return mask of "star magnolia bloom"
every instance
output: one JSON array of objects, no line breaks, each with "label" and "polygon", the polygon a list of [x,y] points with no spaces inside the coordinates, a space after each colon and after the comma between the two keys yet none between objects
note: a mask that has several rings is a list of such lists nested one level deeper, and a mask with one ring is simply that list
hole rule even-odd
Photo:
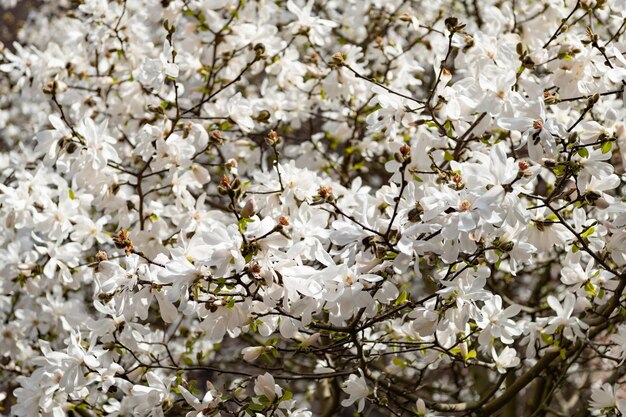
[{"label": "star magnolia bloom", "polygon": [[341,402],[342,406],[347,407],[357,402],[357,411],[362,412],[365,405],[365,400],[369,391],[362,371],[360,369],[360,376],[353,374],[350,375],[348,379],[342,386],[342,390],[350,396]]},{"label": "star magnolia bloom", "polygon": [[492,356],[494,360],[498,372],[503,374],[507,372],[507,368],[517,367],[520,363],[520,360],[517,356],[516,350],[510,347],[505,347],[499,355],[496,351],[492,346]]},{"label": "star magnolia bloom", "polygon": [[558,329],[563,329],[563,334],[567,339],[574,340],[578,337],[585,337],[581,330],[587,329],[588,325],[576,317],[572,317],[576,298],[575,294],[567,293],[562,305],[553,295],[548,296],[547,301],[549,306],[556,312],[557,316],[550,319],[548,325],[545,329],[546,333],[551,334],[555,333]]}]

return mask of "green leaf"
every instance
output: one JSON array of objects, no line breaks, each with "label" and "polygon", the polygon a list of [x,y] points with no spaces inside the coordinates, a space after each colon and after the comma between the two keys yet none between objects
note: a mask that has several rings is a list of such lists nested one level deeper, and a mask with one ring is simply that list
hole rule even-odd
[{"label": "green leaf", "polygon": [[256,411],[262,411],[265,407],[265,405],[261,404],[253,403],[249,403],[251,404],[247,407],[251,410]]},{"label": "green leaf", "polygon": [[449,162],[450,161],[454,160],[453,156],[446,150],[444,154],[444,160]]},{"label": "green leaf", "polygon": [[583,148],[578,149],[577,153],[582,157],[584,158],[588,158],[589,156],[589,152],[586,147],[581,147]]},{"label": "green leaf", "polygon": [[453,136],[454,131],[452,123],[450,120],[447,120],[444,125],[444,127],[448,136]]},{"label": "green leaf", "polygon": [[247,229],[247,224],[250,223],[254,222],[256,220],[249,218],[241,218],[238,223],[238,228],[241,234],[242,233],[243,234]]},{"label": "green leaf", "polygon": [[554,175],[561,176],[564,174],[565,170],[566,169],[564,165],[557,165],[557,166],[553,168]]},{"label": "green leaf", "polygon": [[232,124],[228,121],[224,121],[220,123],[218,130],[225,131],[227,131],[233,128],[234,125]]},{"label": "green leaf", "polygon": [[549,335],[545,333],[541,333],[541,340],[545,343],[549,345],[551,345],[553,342],[553,338]]},{"label": "green leaf", "polygon": [[393,364],[399,367],[406,367],[406,365],[407,365],[405,361],[398,357],[394,357],[393,361],[392,359]]},{"label": "green leaf", "polygon": [[397,306],[403,304],[408,298],[408,293],[405,291],[403,291],[399,296],[396,301],[395,304]]},{"label": "green leaf", "polygon": [[285,401],[287,401],[293,398],[293,393],[289,391],[285,391],[285,392],[282,397],[281,396],[280,402]]},{"label": "green leaf", "polygon": [[592,234],[594,233],[595,229],[593,226],[591,226],[581,234],[582,239],[583,238],[586,238]]},{"label": "green leaf", "polygon": [[69,188],[68,191],[69,198],[72,200],[76,199],[76,198],[75,194],[71,188]]},{"label": "green leaf", "polygon": [[593,296],[597,295],[596,294],[596,289],[594,285],[590,282],[586,282],[584,288],[585,292],[590,295]]},{"label": "green leaf", "polygon": [[612,142],[608,141],[602,144],[601,151],[603,154],[609,153],[612,149]]},{"label": "green leaf", "polygon": [[501,266],[502,258],[501,260],[500,256],[495,264],[495,269],[498,270],[500,269],[500,264]]}]

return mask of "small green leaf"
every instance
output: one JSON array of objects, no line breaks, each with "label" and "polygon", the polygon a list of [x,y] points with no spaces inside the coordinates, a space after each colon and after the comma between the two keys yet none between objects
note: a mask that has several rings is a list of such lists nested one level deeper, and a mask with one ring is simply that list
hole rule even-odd
[{"label": "small green leaf", "polygon": [[558,176],[562,176],[564,174],[565,170],[565,166],[563,165],[557,165],[557,166],[553,168],[553,170],[554,174]]},{"label": "small green leaf", "polygon": [[593,226],[591,226],[581,234],[582,239],[583,238],[586,238],[592,234],[594,233],[595,229]]},{"label": "small green leaf", "polygon": [[403,291],[399,296],[396,301],[395,304],[397,306],[403,304],[408,298],[408,293],[405,291]]},{"label": "small green leaf", "polygon": [[553,338],[549,335],[545,333],[541,333],[541,340],[545,343],[549,345],[551,345],[553,342]]},{"label": "small green leaf", "polygon": [[400,358],[398,357],[394,357],[394,358],[392,361],[395,366],[402,367],[406,367],[406,362]]},{"label": "small green leaf", "polygon": [[609,153],[612,149],[612,142],[608,141],[602,144],[601,151],[603,154]]},{"label": "small green leaf", "polygon": [[578,149],[577,153],[582,157],[584,158],[588,158],[589,156],[589,152],[586,147],[581,147],[583,148]]},{"label": "small green leaf", "polygon": [[594,285],[590,282],[586,282],[584,288],[585,292],[590,295],[593,296],[597,295],[596,294],[596,289]]},{"label": "small green leaf", "polygon": [[494,266],[495,266],[495,269],[498,270],[500,269],[500,264],[501,266],[502,259],[499,257],[497,261]]}]

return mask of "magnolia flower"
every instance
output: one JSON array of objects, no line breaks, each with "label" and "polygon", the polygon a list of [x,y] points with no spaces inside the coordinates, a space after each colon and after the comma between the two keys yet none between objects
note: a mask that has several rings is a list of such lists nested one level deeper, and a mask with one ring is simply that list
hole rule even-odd
[{"label": "magnolia flower", "polygon": [[240,92],[238,92],[228,100],[227,107],[228,111],[228,115],[244,132],[248,132],[254,128],[254,122],[251,116],[252,116],[253,112],[248,100],[244,98]]},{"label": "magnolia flower", "polygon": [[265,373],[265,374],[258,376],[255,383],[254,390],[255,394],[260,396],[262,395],[272,401],[278,396],[278,397],[282,396],[282,390],[279,386],[275,384],[274,377],[269,373]]},{"label": "magnolia flower", "polygon": [[347,407],[358,401],[357,410],[359,413],[363,411],[365,404],[365,400],[369,392],[363,373],[360,369],[360,376],[353,374],[350,375],[347,381],[342,384],[342,390],[348,394],[350,397],[341,401],[342,406]]},{"label": "magnolia flower", "polygon": [[197,398],[183,386],[179,384],[178,388],[185,400],[194,410],[187,413],[185,417],[203,417],[216,416],[213,412],[220,402],[219,393],[213,388],[212,384],[208,383],[209,388],[201,401]]},{"label": "magnolia flower", "polygon": [[612,49],[613,54],[621,66],[615,66],[614,68],[610,68],[606,73],[607,78],[611,81],[615,83],[619,83],[626,79],[626,59],[618,48],[614,46]]},{"label": "magnolia flower", "polygon": [[516,349],[506,346],[499,355],[493,346],[491,350],[495,365],[498,372],[503,374],[507,372],[507,368],[511,368],[516,367],[520,364],[520,359],[517,355]]},{"label": "magnolia flower", "polygon": [[594,415],[609,415],[610,412],[615,409],[623,416],[626,412],[626,400],[617,400],[614,387],[608,383],[604,383],[603,385],[592,390],[591,399],[589,403],[589,409],[594,412]]},{"label": "magnolia flower", "polygon": [[553,296],[551,295],[547,297],[548,305],[556,312],[557,316],[550,319],[548,325],[545,329],[545,333],[552,334],[562,329],[564,335],[567,339],[574,340],[578,337],[584,338],[584,334],[580,329],[584,330],[588,328],[587,324],[576,317],[572,316],[576,300],[576,296],[574,294],[568,293],[565,297],[562,304]]},{"label": "magnolia flower", "polygon": [[481,312],[481,317],[477,321],[478,326],[483,330],[480,335],[479,342],[483,345],[488,345],[491,341],[492,337],[499,338],[503,343],[508,344],[513,343],[513,338],[520,335],[522,332],[517,325],[510,317],[517,315],[520,311],[521,307],[513,304],[502,311],[502,300],[499,295],[495,295],[492,299],[486,300]]},{"label": "magnolia flower", "polygon": [[540,109],[531,116],[503,117],[498,120],[498,125],[503,128],[523,132],[523,139],[520,147],[527,143],[528,145],[529,158],[537,163],[543,158],[544,154],[552,158],[556,152],[556,145],[555,138],[560,135],[560,128],[555,119],[547,117],[544,101],[540,98],[538,105],[532,107]]},{"label": "magnolia flower", "polygon": [[169,400],[173,402],[174,396],[170,389],[172,380],[167,377],[162,377],[154,372],[149,372],[145,375],[149,386],[138,384],[134,385],[130,391],[134,405],[134,412],[143,415],[155,413],[154,415],[163,415],[161,404]]},{"label": "magnolia flower", "polygon": [[296,16],[298,20],[290,25],[294,34],[299,32],[308,33],[315,45],[325,45],[325,38],[331,28],[338,26],[336,22],[312,16],[312,11],[314,0],[309,0],[303,8],[299,8],[293,0],[289,0],[287,4],[287,9]]},{"label": "magnolia flower", "polygon": [[164,42],[164,51],[160,54],[158,59],[154,59],[144,58],[144,59],[140,67],[135,71],[134,75],[137,80],[148,88],[155,89],[159,89],[162,85],[166,76],[169,77],[174,78],[178,77],[179,71],[178,65],[168,61],[168,56],[171,57],[171,48],[168,42]]},{"label": "magnolia flower", "polygon": [[59,146],[59,140],[64,138],[68,139],[72,137],[72,134],[68,126],[56,115],[52,114],[48,116],[49,121],[53,128],[53,129],[41,131],[35,136],[38,143],[35,148],[35,152],[41,152],[46,154],[45,162],[50,165],[58,154]]},{"label": "magnolia flower", "polygon": [[265,351],[265,347],[263,346],[256,346],[254,347],[247,347],[242,350],[243,357],[245,361],[249,362],[253,362],[254,361]]}]

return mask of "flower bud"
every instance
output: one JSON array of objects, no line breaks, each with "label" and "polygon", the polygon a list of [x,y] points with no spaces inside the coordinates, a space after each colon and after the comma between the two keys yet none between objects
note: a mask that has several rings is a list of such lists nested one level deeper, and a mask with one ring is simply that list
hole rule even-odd
[{"label": "flower bud", "polygon": [[405,11],[399,18],[401,21],[410,22],[412,21],[413,16],[407,11]]},{"label": "flower bud", "polygon": [[274,130],[270,130],[267,136],[266,137],[265,141],[269,146],[273,146],[279,143],[280,143],[281,139],[279,135]]},{"label": "flower bud", "polygon": [[256,360],[265,350],[265,346],[256,346],[254,347],[247,347],[242,350],[243,358],[246,362],[252,362]]},{"label": "flower bud", "polygon": [[249,198],[241,211],[241,216],[245,218],[249,218],[255,215],[257,210],[258,209],[257,204],[254,198]]},{"label": "flower bud", "polygon": [[212,144],[220,145],[224,143],[224,139],[220,131],[218,130],[214,130],[210,133],[209,137]]},{"label": "flower bud", "polygon": [[261,110],[257,116],[256,117],[256,121],[260,123],[267,123],[269,120],[271,116],[270,112],[266,110]]},{"label": "flower bud", "polygon": [[108,260],[108,256],[106,252],[101,250],[100,252],[99,250],[95,256],[96,262],[100,262]]},{"label": "flower bud", "polygon": [[331,63],[336,66],[343,66],[345,62],[346,56],[344,53],[340,52],[335,52],[337,53],[333,54]]},{"label": "flower bud", "polygon": [[266,50],[264,44],[260,43],[257,43],[254,47],[254,49],[256,56],[257,59],[262,57],[265,53]]}]

